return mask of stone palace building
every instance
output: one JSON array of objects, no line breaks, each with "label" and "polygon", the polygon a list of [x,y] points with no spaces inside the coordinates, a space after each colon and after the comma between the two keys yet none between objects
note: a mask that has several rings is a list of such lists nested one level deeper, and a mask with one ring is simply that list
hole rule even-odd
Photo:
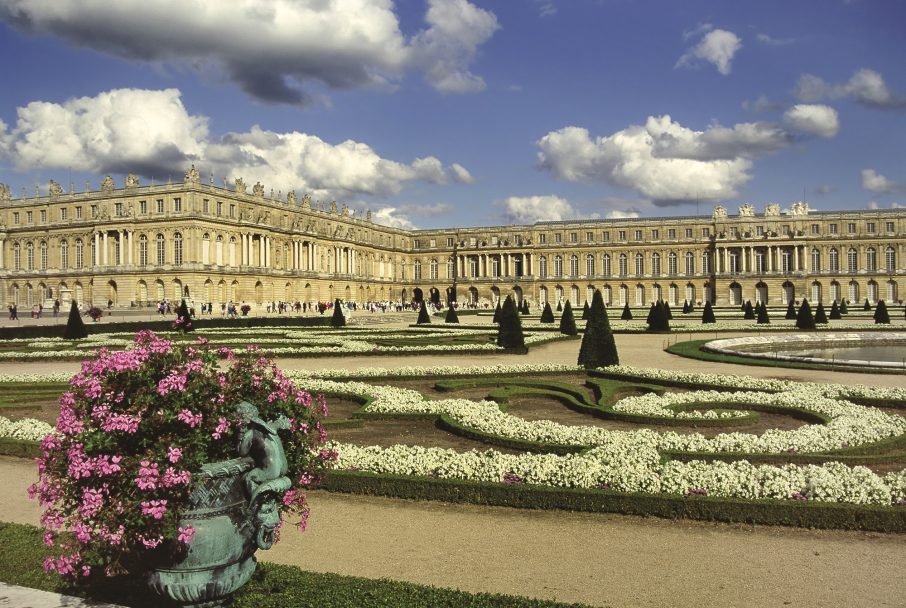
[{"label": "stone palace building", "polygon": [[815,212],[796,202],[785,214],[777,204],[767,204],[762,214],[746,203],[734,216],[718,205],[710,217],[697,216],[563,221],[493,227],[407,230],[373,224],[371,214],[353,213],[345,206],[313,204],[309,197],[268,193],[259,182],[249,192],[240,178],[229,189],[203,183],[193,166],[181,183],[144,186],[131,174],[119,189],[108,175],[98,191],[68,192],[51,179],[47,196],[13,198],[8,187],[0,183],[0,288],[8,303],[27,307],[75,298],[80,304],[142,306],[164,300],[221,303],[317,302],[340,298],[347,301],[408,301],[419,295],[444,301],[455,282],[459,302],[492,302],[511,294],[534,305],[568,299],[580,307],[599,288],[610,305],[644,306],[660,298],[672,304],[710,300],[719,305],[737,305],[747,300],[784,304],[791,300],[899,301],[906,286],[906,209]]}]

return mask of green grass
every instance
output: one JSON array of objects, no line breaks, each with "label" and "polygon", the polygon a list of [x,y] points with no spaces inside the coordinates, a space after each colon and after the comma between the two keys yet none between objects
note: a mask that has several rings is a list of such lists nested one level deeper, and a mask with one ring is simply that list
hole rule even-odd
[{"label": "green grass", "polygon": [[[433,606],[456,608],[580,608],[580,604],[568,604],[496,594],[475,594],[454,590],[399,582],[303,571],[296,567],[270,564],[263,561],[249,583],[236,594],[234,608],[335,608],[356,607],[373,608],[384,607],[417,608]],[[162,602],[150,597],[146,589],[121,581],[93,590],[65,588],[58,577],[44,573],[42,567],[45,551],[41,541],[42,531],[36,527],[0,522],[0,545],[4,549],[0,554],[0,582],[49,591],[66,593],[131,606],[160,607]]]}]

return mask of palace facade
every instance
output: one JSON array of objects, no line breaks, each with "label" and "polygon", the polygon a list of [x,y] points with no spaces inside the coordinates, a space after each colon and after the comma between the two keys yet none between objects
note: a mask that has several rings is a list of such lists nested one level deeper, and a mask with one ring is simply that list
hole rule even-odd
[{"label": "palace facade", "polygon": [[374,224],[369,213],[353,213],[345,206],[313,204],[308,196],[267,192],[259,182],[249,191],[240,178],[228,188],[203,183],[193,166],[181,183],[144,186],[131,174],[120,188],[107,176],[98,191],[68,192],[52,180],[46,196],[12,198],[9,188],[0,183],[0,287],[8,303],[27,306],[70,300],[98,305],[141,306],[167,299],[219,303],[317,302],[339,298],[349,301],[408,301],[419,295],[444,301],[455,283],[458,301],[491,302],[511,294],[534,305],[568,299],[580,306],[599,288],[608,304],[640,306],[662,299],[672,304],[710,300],[719,305],[738,305],[746,300],[783,304],[795,299],[899,302],[906,284],[906,209],[816,212],[797,202],[786,212],[769,203],[761,214],[744,204],[734,216],[717,206],[711,216],[537,222],[533,225],[425,230],[405,230]]}]

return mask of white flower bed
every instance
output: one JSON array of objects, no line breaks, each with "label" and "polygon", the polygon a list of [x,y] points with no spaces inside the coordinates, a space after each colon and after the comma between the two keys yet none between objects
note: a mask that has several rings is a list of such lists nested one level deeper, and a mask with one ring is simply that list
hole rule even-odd
[{"label": "white flower bed", "polygon": [[8,437],[21,440],[39,441],[45,436],[53,431],[53,427],[47,423],[33,419],[23,419],[13,421],[5,417],[0,416],[0,437]]}]

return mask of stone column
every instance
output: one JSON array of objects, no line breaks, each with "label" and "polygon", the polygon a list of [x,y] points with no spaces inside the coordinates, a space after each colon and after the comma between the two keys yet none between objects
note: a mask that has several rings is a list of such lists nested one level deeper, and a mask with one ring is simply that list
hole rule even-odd
[{"label": "stone column", "polygon": [[793,259],[793,272],[799,272],[799,245],[794,245],[792,249]]},{"label": "stone column", "polygon": [[4,261],[5,239],[0,239],[0,269],[4,269],[5,268],[4,263]]},{"label": "stone column", "polygon": [[109,244],[108,240],[109,236],[107,231],[105,230],[102,236],[102,261],[101,265],[106,266],[108,265],[108,256]]},{"label": "stone column", "polygon": [[92,263],[95,266],[100,265],[101,253],[101,244],[100,239],[101,237],[100,232],[94,232],[94,253]]},{"label": "stone column", "polygon": [[128,265],[134,265],[134,255],[133,251],[134,245],[134,230],[127,231],[128,255]]},{"label": "stone column", "polygon": [[526,253],[523,255],[524,263],[524,274],[527,276],[532,276],[531,257],[531,253]]},{"label": "stone column", "polygon": [[723,261],[724,265],[723,272],[728,274],[730,271],[730,263],[729,265],[730,258],[729,251],[729,247],[723,247]]}]

